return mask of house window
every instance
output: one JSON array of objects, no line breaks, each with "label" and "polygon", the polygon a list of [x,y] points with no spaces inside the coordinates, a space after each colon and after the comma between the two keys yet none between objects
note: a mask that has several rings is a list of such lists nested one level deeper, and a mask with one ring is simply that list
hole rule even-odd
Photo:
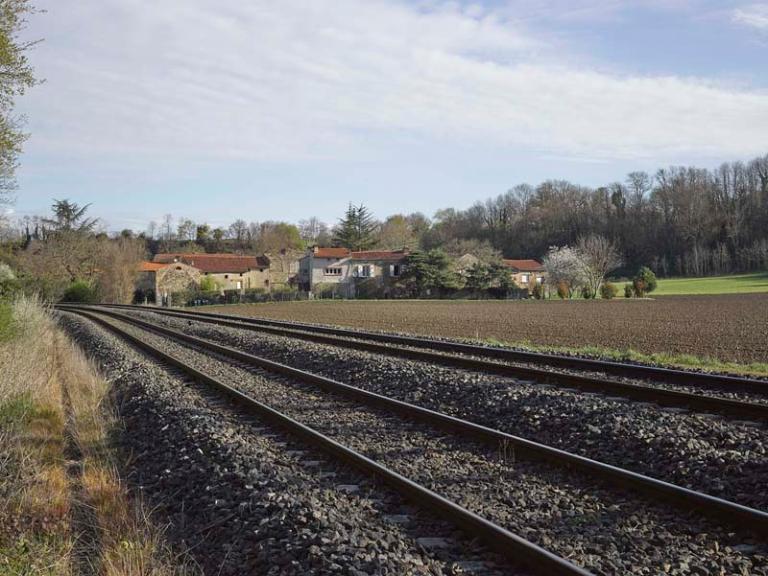
[{"label": "house window", "polygon": [[237,281],[236,286],[239,291],[242,287],[242,283],[241,281]]},{"label": "house window", "polygon": [[239,273],[239,276],[242,277],[243,275],[243,273]]},{"label": "house window", "polygon": [[543,276],[538,276],[536,277],[536,281],[538,284],[542,284],[544,280]]},{"label": "house window", "polygon": [[400,264],[393,264],[391,265],[390,266],[390,275],[393,277],[397,277],[401,275],[402,269],[402,268]]},{"label": "house window", "polygon": [[364,265],[360,267],[360,276],[363,277],[371,277],[372,275],[372,266],[370,265]]},{"label": "house window", "polygon": [[341,276],[342,272],[342,269],[337,267],[329,267],[324,269],[324,274],[327,276]]},{"label": "house window", "polygon": [[530,275],[528,274],[522,274],[521,277],[521,283],[526,284],[529,282]]},{"label": "house window", "polygon": [[226,273],[224,276],[224,279],[228,279],[229,277],[228,273],[227,275]]}]

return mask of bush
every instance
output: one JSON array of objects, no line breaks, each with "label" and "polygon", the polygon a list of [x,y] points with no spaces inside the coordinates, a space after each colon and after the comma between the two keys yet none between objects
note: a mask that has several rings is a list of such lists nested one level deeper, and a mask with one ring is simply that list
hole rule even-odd
[{"label": "bush", "polygon": [[624,297],[627,298],[631,298],[634,294],[633,290],[633,286],[630,284],[625,284],[624,287]]},{"label": "bush", "polygon": [[585,286],[581,290],[581,294],[582,298],[587,299],[594,299],[596,295],[595,294],[591,289]]},{"label": "bush", "polygon": [[646,292],[646,286],[643,280],[639,278],[635,278],[633,281],[633,290],[635,295],[639,298],[644,297]]},{"label": "bush", "polygon": [[96,292],[93,286],[85,280],[79,280],[72,283],[64,292],[61,299],[63,302],[78,303],[94,303],[98,301]]},{"label": "bush", "polygon": [[11,304],[8,302],[0,302],[0,342],[10,340],[14,333],[13,310]]},{"label": "bush", "polygon": [[532,292],[533,297],[537,300],[541,300],[544,296],[544,291],[542,283],[536,282],[533,287]]},{"label": "bush", "polygon": [[650,268],[643,266],[638,271],[633,280],[633,284],[642,282],[642,294],[653,292],[657,287],[657,279],[655,273]]},{"label": "bush", "polygon": [[568,299],[570,296],[570,287],[566,281],[561,281],[557,283],[557,293],[560,299]]},{"label": "bush", "polygon": [[601,297],[608,300],[613,299],[618,293],[618,287],[612,283],[607,281],[602,284],[600,289]]},{"label": "bush", "polygon": [[12,269],[6,263],[0,263],[0,299],[6,299],[12,296],[19,288],[19,283]]},{"label": "bush", "polygon": [[134,291],[133,300],[133,304],[143,304],[145,301],[150,304],[154,304],[156,297],[155,291],[152,289],[137,289]]},{"label": "bush", "polygon": [[200,290],[203,292],[210,292],[219,291],[220,287],[217,281],[213,277],[209,276],[202,276],[200,283]]}]

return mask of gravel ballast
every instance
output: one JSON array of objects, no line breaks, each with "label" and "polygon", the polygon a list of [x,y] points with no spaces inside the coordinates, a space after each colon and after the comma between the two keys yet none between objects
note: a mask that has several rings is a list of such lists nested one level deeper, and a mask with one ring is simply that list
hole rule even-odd
[{"label": "gravel ballast", "polygon": [[764,487],[768,475],[768,430],[761,425],[709,414],[682,412],[653,405],[457,369],[272,335],[161,316],[147,312],[131,312],[137,317],[237,348],[369,390],[436,410],[677,484],[749,506],[768,510],[768,492]]},{"label": "gravel ballast", "polygon": [[599,484],[589,478],[536,463],[515,461],[514,453],[502,454],[385,413],[361,407],[357,404],[256,371],[233,367],[229,360],[221,360],[169,341],[165,338],[118,322],[124,328],[201,370],[252,394],[258,399],[282,411],[527,538],[600,574],[636,573],[685,574],[739,573],[768,574],[768,560],[763,549],[745,535],[735,535],[705,520]]},{"label": "gravel ballast", "polygon": [[[91,355],[111,382],[124,427],[117,439],[126,457],[125,479],[171,524],[167,535],[179,548],[189,550],[207,575],[260,574],[393,574],[464,574],[461,562],[480,563],[482,574],[519,574],[486,550],[466,540],[455,528],[404,503],[399,496],[344,466],[339,466],[319,453],[251,417],[240,416],[169,369],[163,368],[95,324],[69,314],[60,314],[62,326]],[[446,547],[435,547],[432,541],[420,538],[435,538]]]}]

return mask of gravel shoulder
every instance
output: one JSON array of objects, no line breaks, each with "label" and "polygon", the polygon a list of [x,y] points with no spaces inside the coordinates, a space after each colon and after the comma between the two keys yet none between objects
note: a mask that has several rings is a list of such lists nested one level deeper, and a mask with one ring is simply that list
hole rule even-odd
[{"label": "gravel shoulder", "polygon": [[[407,505],[398,496],[351,470],[314,454],[302,459],[306,447],[248,417],[238,416],[173,372],[152,362],[103,329],[69,314],[61,314],[61,324],[91,356],[110,379],[125,427],[117,440],[126,455],[126,479],[170,522],[169,539],[189,549],[206,574],[234,575],[247,573],[270,574],[461,574],[460,562],[488,560],[489,552],[467,541],[456,529]],[[490,555],[493,564],[484,566],[483,573],[518,573]],[[444,539],[450,546],[432,549],[416,540],[425,536]],[[388,518],[405,514],[411,520],[404,524]],[[358,486],[353,494],[339,488],[348,485]]]},{"label": "gravel shoulder", "polygon": [[502,454],[378,411],[360,407],[357,403],[339,399],[281,378],[277,380],[260,370],[246,370],[140,329],[123,324],[124,328],[199,368],[254,395],[260,400],[288,414],[505,526],[599,574],[683,572],[691,567],[699,573],[734,572],[744,569],[757,574],[768,573],[768,558],[753,542],[731,534],[703,520],[601,486],[588,478],[534,463],[514,461],[514,455]]},{"label": "gravel shoulder", "polygon": [[163,317],[145,312],[136,314],[159,324],[184,331],[360,387],[476,422],[563,449],[756,508],[768,509],[768,495],[764,488],[764,479],[768,477],[768,430],[760,424],[735,421],[720,416],[663,409],[657,406],[500,377],[492,376],[281,337]]}]

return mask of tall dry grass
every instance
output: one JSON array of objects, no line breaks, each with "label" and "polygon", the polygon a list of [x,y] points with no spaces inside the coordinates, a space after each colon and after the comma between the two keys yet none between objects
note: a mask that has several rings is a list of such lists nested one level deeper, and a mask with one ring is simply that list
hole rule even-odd
[{"label": "tall dry grass", "polygon": [[49,310],[36,298],[21,297],[11,304],[11,325],[0,345],[0,501],[4,504],[0,509],[0,574],[25,574],[65,576],[84,573],[108,576],[182,576],[196,574],[198,570],[183,556],[179,559],[165,543],[162,527],[158,527],[142,502],[135,500],[119,475],[119,456],[110,444],[111,434],[120,424],[108,397],[108,385],[82,353],[55,324]]}]

